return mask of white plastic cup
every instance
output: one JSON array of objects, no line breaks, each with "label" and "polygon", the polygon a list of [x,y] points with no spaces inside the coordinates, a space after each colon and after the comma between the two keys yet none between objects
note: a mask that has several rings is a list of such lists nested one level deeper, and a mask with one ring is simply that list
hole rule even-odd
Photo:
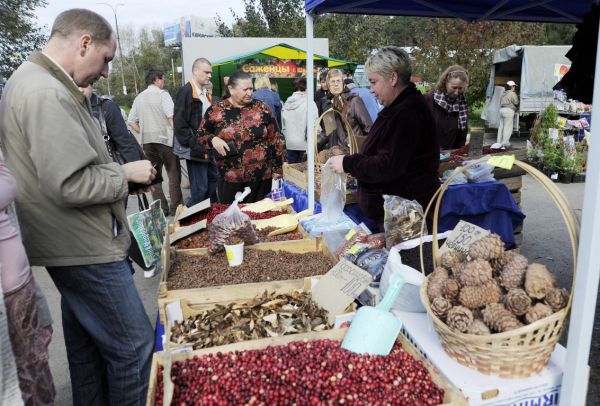
[{"label": "white plastic cup", "polygon": [[234,245],[224,245],[225,251],[229,266],[232,267],[238,266],[242,264],[244,255],[244,242]]}]

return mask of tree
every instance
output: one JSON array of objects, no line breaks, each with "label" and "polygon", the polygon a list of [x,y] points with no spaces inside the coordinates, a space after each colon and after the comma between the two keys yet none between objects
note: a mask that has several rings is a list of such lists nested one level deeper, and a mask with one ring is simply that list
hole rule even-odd
[{"label": "tree", "polygon": [[469,86],[467,92],[467,97],[471,105],[476,105],[485,101],[485,95],[493,53],[497,49],[503,48],[512,44],[521,44],[536,43],[543,34],[541,24],[510,22],[470,22],[454,19],[430,19],[423,22],[421,29],[416,32],[417,48],[412,52],[416,62],[413,71],[421,75],[426,81],[436,82],[438,77],[448,66],[456,64],[464,66],[469,71]]},{"label": "tree", "polygon": [[42,31],[42,28],[36,25],[34,11],[38,7],[43,7],[47,5],[46,0],[4,0],[0,6],[0,47],[0,77],[8,78],[12,73],[26,58],[32,51],[40,49],[45,44],[45,36]]}]

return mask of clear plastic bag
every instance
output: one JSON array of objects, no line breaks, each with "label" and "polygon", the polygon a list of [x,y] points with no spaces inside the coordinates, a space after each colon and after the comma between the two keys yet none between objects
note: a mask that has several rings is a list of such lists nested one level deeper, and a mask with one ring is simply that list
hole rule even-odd
[{"label": "clear plastic bag", "polygon": [[[386,239],[386,247],[390,249],[397,244],[420,235],[422,222],[424,221],[422,206],[415,200],[408,200],[398,196],[388,195],[383,195],[384,201],[384,224]],[[426,225],[423,232],[427,233]]]},{"label": "clear plastic bag", "polygon": [[322,168],[320,199],[323,214],[326,220],[330,222],[334,222],[342,215],[346,200],[346,186],[345,175],[335,173],[329,167],[328,163],[325,163]]},{"label": "clear plastic bag", "polygon": [[360,223],[360,224],[348,231],[348,233],[344,237],[344,241],[338,249],[336,250],[335,255],[338,259],[342,257],[348,249],[357,243],[362,243],[366,242],[368,237],[372,233],[364,223]]},{"label": "clear plastic bag", "polygon": [[[477,183],[490,182],[495,180],[493,173],[495,167],[485,162],[481,162],[474,165],[465,171],[468,180],[473,183]],[[473,161],[467,161],[462,164],[465,165]]]},{"label": "clear plastic bag", "polygon": [[383,248],[381,249],[372,249],[365,252],[360,255],[355,262],[356,265],[370,273],[373,278],[373,281],[378,282],[380,279],[385,267],[388,260],[388,251]]},{"label": "clear plastic bag", "polygon": [[209,245],[208,250],[211,255],[223,251],[226,240],[230,237],[237,237],[243,240],[246,246],[258,243],[259,241],[252,225],[250,217],[239,209],[239,204],[250,192],[250,188],[246,187],[243,192],[236,193],[234,202],[222,213],[216,216],[210,226],[209,239]]}]

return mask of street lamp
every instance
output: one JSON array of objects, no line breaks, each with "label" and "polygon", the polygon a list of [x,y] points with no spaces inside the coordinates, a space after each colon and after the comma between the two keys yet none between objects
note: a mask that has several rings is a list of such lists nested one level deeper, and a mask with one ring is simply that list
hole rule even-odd
[{"label": "street lamp", "polygon": [[124,95],[127,95],[127,89],[125,84],[124,73],[124,62],[120,40],[117,16],[116,11],[119,6],[124,6],[124,3],[117,3],[114,7],[108,3],[103,2],[99,2],[95,4],[104,5],[110,7],[113,13],[115,20],[115,24],[119,54],[121,66],[121,74],[123,90]]}]

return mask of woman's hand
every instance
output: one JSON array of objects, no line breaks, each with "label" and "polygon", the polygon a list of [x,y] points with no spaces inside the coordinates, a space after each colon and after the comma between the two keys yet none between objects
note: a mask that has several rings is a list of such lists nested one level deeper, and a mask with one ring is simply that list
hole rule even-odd
[{"label": "woman's hand", "polygon": [[338,155],[331,157],[327,162],[327,164],[331,170],[338,174],[342,174],[344,173],[343,164],[344,155]]},{"label": "woman's hand", "polygon": [[212,145],[215,150],[222,156],[226,155],[230,148],[229,147],[225,141],[218,137],[214,137],[212,140]]}]

